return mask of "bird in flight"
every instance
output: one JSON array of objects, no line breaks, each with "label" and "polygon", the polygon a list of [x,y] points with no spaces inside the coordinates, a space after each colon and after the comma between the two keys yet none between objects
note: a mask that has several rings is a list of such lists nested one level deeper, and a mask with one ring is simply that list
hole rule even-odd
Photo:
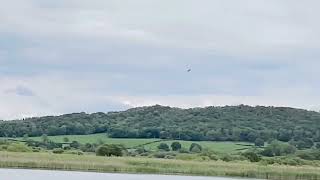
[{"label": "bird in flight", "polygon": [[187,72],[191,72],[191,71],[190,67],[187,71]]}]

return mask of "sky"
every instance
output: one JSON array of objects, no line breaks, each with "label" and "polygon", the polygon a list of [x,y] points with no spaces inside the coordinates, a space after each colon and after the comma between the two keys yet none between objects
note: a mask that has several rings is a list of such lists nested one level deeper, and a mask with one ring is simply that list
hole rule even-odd
[{"label": "sky", "polygon": [[11,0],[2,2],[0,8],[0,119],[6,120],[37,116],[54,115],[77,112],[104,112],[124,110],[133,107],[159,104],[183,108],[248,104],[246,105],[287,106],[315,110],[320,110],[320,59],[320,21],[319,0],[302,1],[298,0],[137,0],[54,0]]}]

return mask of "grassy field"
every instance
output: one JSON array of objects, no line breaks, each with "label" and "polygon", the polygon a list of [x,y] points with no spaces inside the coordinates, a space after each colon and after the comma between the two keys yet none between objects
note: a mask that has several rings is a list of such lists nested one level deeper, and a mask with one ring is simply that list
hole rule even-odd
[{"label": "grassy field", "polygon": [[[144,146],[146,147],[145,148],[149,150],[156,150],[158,145],[161,143],[159,142],[153,143],[150,142],[158,141],[161,139],[126,139],[112,138],[108,138],[105,133],[101,133],[103,134],[80,135],[73,135],[53,136],[49,136],[49,139],[55,142],[63,142],[64,137],[68,138],[70,142],[73,141],[77,141],[83,144],[88,143],[98,143],[99,141],[103,141],[104,143],[113,144],[122,144],[128,148],[129,148],[141,145],[148,143],[152,143]],[[199,144],[204,148],[206,148],[216,152],[231,153],[233,153],[241,150],[253,144],[242,142],[214,142],[203,141],[199,142],[195,142]],[[179,141],[182,145],[185,148],[189,148],[192,143],[195,143],[192,141]],[[30,139],[41,141],[41,137],[30,137]],[[169,145],[174,141],[167,141],[165,142]],[[23,138],[17,138],[21,140]]]},{"label": "grassy field", "polygon": [[278,165],[266,166],[254,163],[242,162],[203,161],[192,161],[172,160],[160,159],[142,158],[120,157],[100,157],[89,155],[78,156],[78,155],[41,153],[18,153],[0,152],[0,168],[16,168],[39,169],[64,170],[90,171],[101,172],[134,173],[170,174],[198,175],[205,176],[230,176],[281,180],[299,180],[320,179],[320,167],[302,166],[297,167],[289,166],[282,166]]}]

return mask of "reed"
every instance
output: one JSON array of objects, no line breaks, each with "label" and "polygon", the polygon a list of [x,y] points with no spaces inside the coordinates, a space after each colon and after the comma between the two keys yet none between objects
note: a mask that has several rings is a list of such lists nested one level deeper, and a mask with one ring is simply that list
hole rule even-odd
[{"label": "reed", "polygon": [[213,176],[225,176],[242,177],[268,179],[281,180],[315,180],[320,179],[320,167],[304,166],[300,166],[264,165],[246,162],[233,162],[211,161],[194,161],[172,160],[147,158],[125,157],[97,157],[93,155],[84,155],[82,156],[66,154],[36,153],[22,153],[0,152],[0,168],[14,168],[37,169],[62,170],[81,171],[107,172],[130,173],[161,174],[177,174],[190,175]]}]

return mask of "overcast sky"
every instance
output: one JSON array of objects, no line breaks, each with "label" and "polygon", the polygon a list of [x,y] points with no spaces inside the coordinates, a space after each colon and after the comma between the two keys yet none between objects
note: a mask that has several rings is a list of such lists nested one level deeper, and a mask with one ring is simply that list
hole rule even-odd
[{"label": "overcast sky", "polygon": [[[286,106],[317,110],[320,108],[320,20],[320,2],[316,0],[200,0],[79,0],[11,0],[2,2],[0,8],[0,119],[11,119],[34,116],[51,115],[76,112],[87,112],[123,110],[132,107],[159,104],[185,108],[192,107],[216,105],[236,105],[240,104]],[[187,68],[193,69],[188,73]]]}]

